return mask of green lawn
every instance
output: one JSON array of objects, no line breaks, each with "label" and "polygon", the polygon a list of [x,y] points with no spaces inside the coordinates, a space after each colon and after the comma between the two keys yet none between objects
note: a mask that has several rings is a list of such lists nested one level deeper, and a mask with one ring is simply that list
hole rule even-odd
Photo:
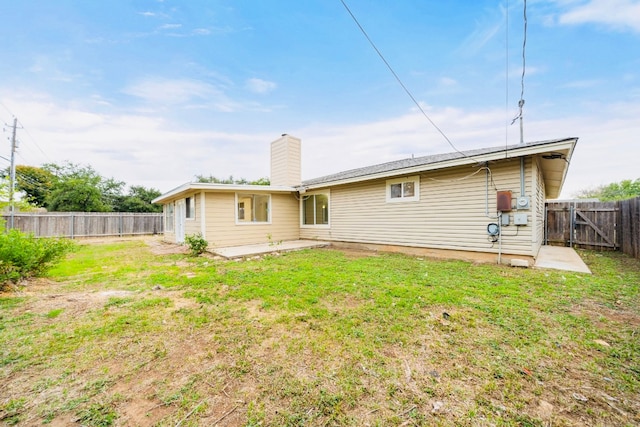
[{"label": "green lawn", "polygon": [[50,425],[283,426],[412,426],[417,425],[466,426],[630,426],[640,424],[640,261],[615,253],[580,252],[594,274],[524,269],[389,254],[357,253],[323,249],[300,251],[239,262],[175,254],[156,255],[144,241],[83,245],[44,278],[31,282],[20,293],[0,294],[0,422],[9,425]]}]

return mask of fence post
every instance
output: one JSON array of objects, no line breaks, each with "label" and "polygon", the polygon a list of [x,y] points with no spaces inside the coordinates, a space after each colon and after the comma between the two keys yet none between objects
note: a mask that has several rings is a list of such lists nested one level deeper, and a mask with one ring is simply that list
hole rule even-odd
[{"label": "fence post", "polygon": [[544,228],[543,245],[548,245],[548,202],[545,202],[544,209],[543,217],[544,219]]},{"label": "fence post", "polygon": [[119,214],[119,236],[122,237],[123,233],[123,214],[121,211]]},{"label": "fence post", "polygon": [[570,220],[569,241],[569,247],[573,247],[574,228],[575,226],[575,202],[571,204],[570,205]]},{"label": "fence post", "polygon": [[70,214],[70,238],[73,239],[74,239],[74,213]]}]

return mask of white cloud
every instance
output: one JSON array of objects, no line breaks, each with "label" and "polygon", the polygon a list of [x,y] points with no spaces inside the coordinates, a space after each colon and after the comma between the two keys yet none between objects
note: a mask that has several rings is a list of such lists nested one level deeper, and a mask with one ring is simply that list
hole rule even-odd
[{"label": "white cloud", "polygon": [[640,2],[632,0],[592,0],[586,3],[578,5],[563,13],[558,17],[558,22],[562,24],[586,24],[591,23],[600,24],[620,30],[630,30],[636,32],[640,32]]},{"label": "white cloud", "polygon": [[276,83],[257,78],[251,78],[246,81],[246,88],[252,92],[260,94],[265,94],[270,92],[276,89],[277,85]]},{"label": "white cloud", "polygon": [[[273,106],[266,106],[251,100],[235,99],[225,93],[228,87],[233,88],[233,83],[227,79],[213,75],[212,77],[221,83],[214,84],[200,80],[192,79],[169,79],[157,77],[150,77],[130,85],[121,91],[124,93],[133,96],[141,100],[142,104],[138,106],[138,111],[150,114],[157,114],[165,112],[169,107],[174,108],[208,110],[217,112],[272,111]],[[257,83],[254,81],[252,88],[262,94],[267,92],[275,87],[275,83],[261,81]]]},{"label": "white cloud", "polygon": [[[34,165],[67,160],[91,165],[102,174],[136,185],[152,186],[166,191],[192,179],[197,174],[212,174],[219,177],[233,176],[254,179],[269,175],[269,145],[278,135],[248,126],[236,132],[220,132],[214,129],[190,130],[190,123],[176,123],[171,119],[173,111],[162,114],[145,115],[129,113],[108,108],[108,113],[96,112],[94,103],[62,104],[41,93],[11,93],[0,93],[4,103],[20,120],[29,135],[19,135],[23,143],[20,149],[21,162]],[[376,121],[337,126],[325,122],[286,131],[303,139],[302,162],[304,180],[345,170],[411,157],[450,152],[454,150],[419,112],[413,111],[403,115]],[[595,105],[592,116],[569,116],[547,119],[536,119],[542,112],[531,110],[525,121],[525,141],[533,141],[576,136],[580,139],[570,167],[562,197],[568,197],[583,189],[626,179],[640,178],[637,162],[640,151],[634,137],[640,133],[640,104]],[[439,108],[424,106],[425,110],[460,150],[515,144],[519,141],[518,126],[504,126],[508,119],[502,109],[485,109]],[[32,145],[31,136],[48,156],[44,158]],[[9,157],[8,144],[0,149],[0,155]]]},{"label": "white cloud", "polygon": [[440,77],[439,83],[441,86],[450,87],[456,86],[459,84],[458,83],[455,79],[447,77],[442,77],[441,79]]},{"label": "white cloud", "polygon": [[124,93],[134,96],[152,104],[173,105],[187,103],[196,100],[208,100],[220,97],[222,93],[219,89],[208,83],[196,80],[183,79],[149,78],[131,85],[123,90]]},{"label": "white cloud", "polygon": [[158,28],[161,30],[177,29],[182,27],[182,24],[165,24],[163,25],[162,25]]},{"label": "white cloud", "polygon": [[471,32],[457,49],[458,53],[470,54],[474,54],[481,49],[495,37],[504,26],[506,11],[502,5],[494,9],[487,10],[485,16],[479,18],[475,29]]},{"label": "white cloud", "polygon": [[[128,185],[139,185],[152,186],[166,191],[192,179],[195,174],[211,174],[222,177],[231,175],[253,179],[269,175],[269,142],[276,137],[258,132],[225,133],[212,130],[190,131],[177,129],[175,125],[158,116],[154,117],[118,112],[108,114],[98,113],[59,104],[43,94],[24,94],[3,96],[4,100],[14,114],[19,117],[29,134],[19,135],[23,141],[19,154],[21,163],[37,165],[48,162],[62,163],[67,160],[77,163],[92,165],[102,175],[125,181]],[[46,157],[31,149],[34,141],[46,153]],[[9,155],[0,149],[0,155]]]},{"label": "white cloud", "polygon": [[192,32],[193,35],[209,35],[211,34],[211,30],[204,28],[196,28],[198,29],[194,29]]},{"label": "white cloud", "polygon": [[37,55],[32,58],[32,65],[27,68],[29,72],[42,75],[46,80],[65,82],[72,82],[82,75],[77,73],[73,74],[66,71],[68,67],[66,63],[72,55],[68,50],[63,52],[63,54],[58,56]]},{"label": "white cloud", "polygon": [[602,81],[594,79],[590,79],[592,80],[578,80],[569,82],[563,85],[562,87],[568,88],[581,89],[586,89],[595,87],[603,83]]}]

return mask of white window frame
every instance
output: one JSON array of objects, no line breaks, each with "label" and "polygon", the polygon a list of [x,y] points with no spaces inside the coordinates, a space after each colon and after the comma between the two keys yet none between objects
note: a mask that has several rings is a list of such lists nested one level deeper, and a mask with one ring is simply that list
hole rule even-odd
[{"label": "white window frame", "polygon": [[[420,200],[420,175],[412,176],[386,180],[386,203],[392,203],[415,202]],[[400,184],[401,193],[400,197],[392,197],[392,187]],[[405,191],[409,188],[408,183],[413,183],[413,196],[409,196],[405,195]]]},{"label": "white window frame", "polygon": [[188,197],[185,198],[185,216],[186,220],[195,220],[196,218],[196,208],[195,195]]},{"label": "white window frame", "polygon": [[[325,190],[321,191],[317,191],[304,194],[300,196],[300,228],[330,228],[331,220],[331,196],[329,190]],[[315,201],[315,195],[327,195],[327,206],[328,224],[304,224],[304,201],[313,196]],[[314,220],[316,220],[315,216],[316,210],[314,206]]]},{"label": "white window frame", "polygon": [[[239,193],[235,193],[234,213],[235,221],[236,225],[270,225],[272,221],[272,199],[271,194],[244,192]],[[238,216],[239,212],[238,206],[239,202],[239,195],[241,196],[245,195],[256,196],[264,196],[268,197],[267,214],[267,221],[244,221],[240,220]]]}]

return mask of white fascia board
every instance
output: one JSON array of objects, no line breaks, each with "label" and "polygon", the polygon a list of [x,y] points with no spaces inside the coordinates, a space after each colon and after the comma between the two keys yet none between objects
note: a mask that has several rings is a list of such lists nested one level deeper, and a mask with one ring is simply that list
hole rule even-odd
[{"label": "white fascia board", "polygon": [[[388,171],[339,180],[309,185],[304,187],[308,191],[323,188],[366,181],[421,173],[426,171],[442,169],[459,166],[470,165],[491,161],[516,158],[529,156],[551,151],[568,149],[570,155],[578,139],[570,139],[548,144],[520,147],[513,148],[509,150],[458,158],[456,159],[416,166],[407,168]],[[567,156],[569,161],[570,156]]]},{"label": "white fascia board", "polygon": [[174,199],[179,198],[178,196],[194,191],[236,192],[269,193],[292,193],[297,191],[296,187],[282,186],[248,185],[226,184],[202,183],[194,183],[190,182],[175,188],[153,200],[152,203],[162,203]]}]

